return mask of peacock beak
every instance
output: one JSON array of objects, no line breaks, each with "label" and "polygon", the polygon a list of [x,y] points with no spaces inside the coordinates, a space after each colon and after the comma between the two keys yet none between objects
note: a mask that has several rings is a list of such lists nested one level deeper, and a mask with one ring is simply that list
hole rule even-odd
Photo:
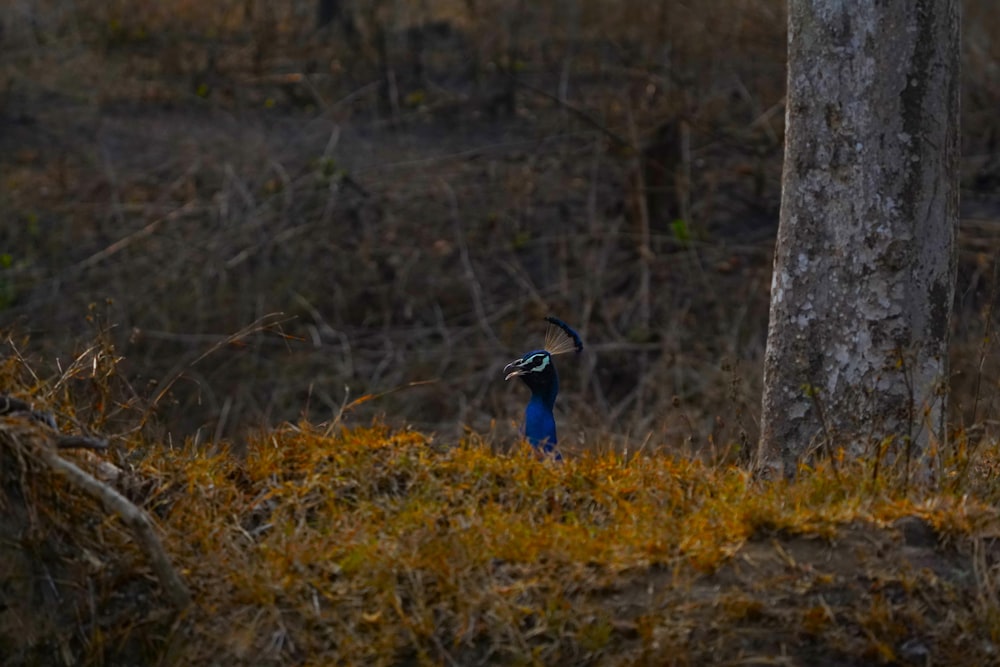
[{"label": "peacock beak", "polygon": [[505,381],[506,381],[513,377],[519,376],[524,374],[525,370],[519,366],[523,360],[519,359],[507,364],[504,369],[505,377]]}]

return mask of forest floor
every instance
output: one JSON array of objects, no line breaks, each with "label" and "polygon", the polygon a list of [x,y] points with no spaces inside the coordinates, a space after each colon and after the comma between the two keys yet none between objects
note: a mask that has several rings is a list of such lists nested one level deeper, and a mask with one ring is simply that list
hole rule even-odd
[{"label": "forest floor", "polygon": [[789,666],[1000,664],[1000,517],[996,511],[995,444],[969,460],[947,462],[936,490],[914,490],[897,471],[841,461],[803,469],[795,482],[754,481],[742,468],[664,454],[588,454],[559,463],[537,460],[526,451],[498,454],[480,441],[444,442],[415,431],[302,424],[257,433],[240,457],[221,447],[165,448],[136,438],[101,454],[61,453],[154,516],[165,553],[190,595],[191,604],[176,603],[132,529],[94,498],[47,467],[37,448],[51,447],[42,428],[8,416],[0,419],[0,461],[3,471],[0,576],[6,595],[0,614],[0,644],[7,664],[202,664],[285,665],[290,664],[785,665]]}]

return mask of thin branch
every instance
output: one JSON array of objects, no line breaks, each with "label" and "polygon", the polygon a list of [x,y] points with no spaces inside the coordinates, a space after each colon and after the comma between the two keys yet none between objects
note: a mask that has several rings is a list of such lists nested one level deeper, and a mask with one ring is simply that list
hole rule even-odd
[{"label": "thin branch", "polygon": [[502,72],[512,80],[515,85],[554,102],[588,125],[608,138],[619,147],[638,149],[638,145],[614,131],[586,111],[573,105],[562,99],[558,95],[554,95],[543,89],[535,86],[517,77],[508,68],[498,67]]},{"label": "thin branch", "polygon": [[151,401],[147,410],[147,415],[170,390],[175,383],[186,373],[190,371],[195,365],[222,347],[239,341],[253,334],[279,327],[284,322],[291,321],[294,317],[283,317],[283,313],[278,312],[264,315],[235,333],[220,338],[209,348],[188,364],[186,368],[177,372],[167,380]]},{"label": "thin branch", "polygon": [[31,446],[27,448],[10,432],[11,440],[26,450],[29,454],[55,472],[63,476],[75,487],[102,502],[106,510],[116,513],[130,528],[137,543],[148,559],[167,597],[176,608],[183,609],[191,603],[191,593],[171,563],[155,530],[153,522],[145,512],[112,488],[60,456],[47,439],[33,439]]},{"label": "thin branch", "polygon": [[484,304],[482,289],[471,260],[468,244],[463,231],[456,194],[448,182],[441,180],[441,186],[449,198],[451,217],[455,238],[458,245],[467,283],[471,294],[473,306],[480,327],[485,335],[498,347],[503,347],[489,323]]},{"label": "thin branch", "polygon": [[78,449],[101,450],[106,449],[108,445],[107,441],[102,439],[85,436],[71,435],[67,436],[60,436],[54,439],[54,443],[58,449]]},{"label": "thin branch", "polygon": [[165,222],[172,221],[184,216],[195,209],[196,202],[190,200],[180,208],[173,211],[164,216],[153,221],[142,228],[125,236],[73,266],[72,270],[77,271],[89,268],[111,257],[137,241],[150,236]]}]

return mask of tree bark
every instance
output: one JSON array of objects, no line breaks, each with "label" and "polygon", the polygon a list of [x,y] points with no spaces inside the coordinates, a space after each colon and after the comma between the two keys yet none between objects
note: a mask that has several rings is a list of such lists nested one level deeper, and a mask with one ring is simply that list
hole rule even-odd
[{"label": "tree bark", "polygon": [[959,0],[887,0],[873,3],[841,0],[789,0],[786,142],[781,210],[773,273],[758,463],[765,469],[793,476],[798,462],[820,447],[844,448],[850,456],[863,456],[890,436],[907,453],[926,456],[935,438],[944,438],[948,329],[954,291],[958,205],[959,105]]}]

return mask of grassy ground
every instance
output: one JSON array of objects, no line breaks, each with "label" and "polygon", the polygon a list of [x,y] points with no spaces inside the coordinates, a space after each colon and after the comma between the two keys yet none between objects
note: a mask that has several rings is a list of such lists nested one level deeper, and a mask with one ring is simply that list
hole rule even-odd
[{"label": "grassy ground", "polygon": [[[587,456],[562,467],[536,462],[529,456],[498,457],[478,444],[430,443],[423,434],[374,428],[325,435],[307,428],[262,434],[241,463],[182,450],[146,461],[144,468],[170,482],[150,491],[148,504],[164,517],[174,556],[198,590],[200,610],[177,630],[185,662],[201,662],[224,655],[254,662],[489,664],[583,664],[592,663],[753,664],[784,654],[791,664],[922,664],[925,655],[942,664],[987,663],[995,650],[997,601],[991,598],[993,552],[979,536],[985,524],[995,529],[995,511],[983,502],[946,493],[922,503],[895,490],[863,483],[865,470],[852,470],[839,481],[827,470],[806,474],[797,485],[756,486],[739,470],[668,457]],[[887,528],[906,516],[916,537]]]},{"label": "grassy ground", "polygon": [[[539,461],[526,450],[498,453],[476,436],[457,441],[380,425],[346,428],[342,421],[291,424],[254,433],[236,456],[224,442],[165,447],[136,431],[104,453],[63,453],[151,514],[171,563],[191,590],[193,603],[178,613],[157,580],[150,560],[123,520],[45,466],[34,452],[46,429],[20,417],[0,417],[0,535],[0,582],[6,597],[0,612],[0,648],[9,664],[386,664],[487,664],[858,665],[995,664],[1000,646],[1000,594],[996,468],[998,445],[964,441],[942,460],[934,489],[915,490],[901,470],[875,458],[859,464],[837,459],[802,471],[795,483],[755,481],[741,467],[664,453],[624,454],[614,448],[570,458],[563,464]],[[52,382],[15,357],[2,368],[6,385],[55,411],[61,428],[93,432],[102,393],[120,381],[104,355]]]},{"label": "grassy ground", "polygon": [[431,444],[423,434],[375,428],[332,432],[306,427],[259,434],[244,459],[187,448],[166,451],[138,443],[123,452],[134,466],[122,486],[158,518],[169,555],[194,593],[194,606],[178,617],[170,613],[142,556],[117,521],[35,469],[26,495],[37,537],[22,553],[38,561],[5,566],[10,582],[27,571],[59,601],[57,621],[43,591],[13,599],[0,618],[5,654],[16,664],[51,663],[59,655],[66,664],[724,664],[854,665],[991,664],[997,652],[996,510],[974,495],[943,493],[920,499],[884,484],[870,484],[865,470],[807,472],[795,485],[753,484],[741,470],[657,455],[625,459],[613,452],[552,466],[525,456],[498,456],[480,444]]}]

